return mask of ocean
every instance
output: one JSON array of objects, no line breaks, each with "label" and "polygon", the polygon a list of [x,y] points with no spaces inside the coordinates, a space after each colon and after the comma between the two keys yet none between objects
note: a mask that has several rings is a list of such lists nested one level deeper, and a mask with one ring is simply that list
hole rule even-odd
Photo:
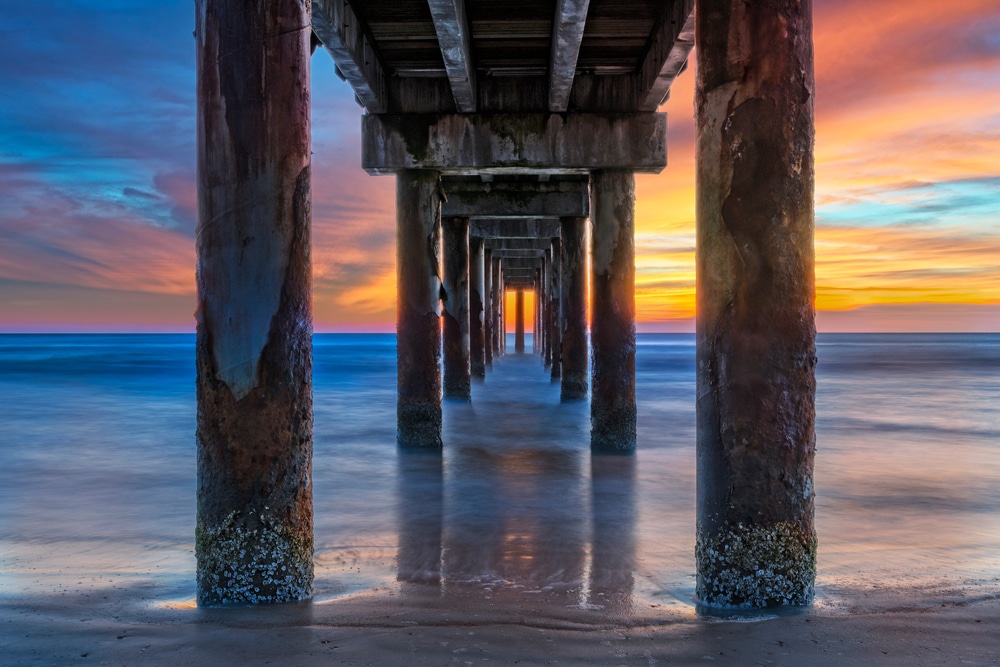
[{"label": "ocean", "polygon": [[[402,452],[395,443],[395,336],[329,333],[314,338],[316,604],[348,604],[357,597],[397,597],[442,607],[487,608],[538,617],[582,610],[599,618],[666,618],[693,614],[695,513],[695,350],[693,335],[639,335],[637,355],[638,448],[634,457],[590,456],[588,404],[563,404],[538,355],[509,353],[498,360],[484,382],[474,384],[472,404],[445,403],[444,451],[439,457]],[[62,598],[113,591],[147,607],[190,608],[194,599],[195,437],[194,335],[77,335],[0,335],[0,601],[58,604]],[[833,613],[929,607],[1000,596],[1000,334],[821,334],[818,338],[816,517],[819,542],[816,606]]]}]

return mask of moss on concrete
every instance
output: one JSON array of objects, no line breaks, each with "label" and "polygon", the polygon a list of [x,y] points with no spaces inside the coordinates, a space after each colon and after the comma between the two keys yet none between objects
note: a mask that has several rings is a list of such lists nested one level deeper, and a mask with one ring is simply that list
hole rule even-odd
[{"label": "moss on concrete", "polygon": [[224,606],[297,601],[311,598],[313,582],[313,546],[311,535],[303,536],[292,531],[275,517],[251,511],[248,515],[239,516],[234,511],[217,527],[205,527],[200,520],[196,527],[198,602],[200,606]]},{"label": "moss on concrete", "polygon": [[770,526],[756,527],[738,526],[707,540],[700,538],[696,547],[698,577],[696,595],[699,603],[711,607],[734,608],[760,608],[788,605],[808,605],[813,601],[816,570],[816,536],[804,531],[796,524],[782,522]]}]

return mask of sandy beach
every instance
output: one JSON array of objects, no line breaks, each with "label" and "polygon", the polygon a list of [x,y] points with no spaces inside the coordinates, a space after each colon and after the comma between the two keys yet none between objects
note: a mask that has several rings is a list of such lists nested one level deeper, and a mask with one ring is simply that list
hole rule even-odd
[{"label": "sandy beach", "polygon": [[383,593],[324,603],[306,603],[263,608],[202,610],[178,605],[154,606],[144,604],[142,591],[115,588],[0,603],[0,665],[56,665],[79,664],[124,665],[554,665],[690,665],[710,663],[724,665],[1000,665],[1000,599],[995,590],[980,598],[965,596],[934,604],[929,602],[878,609],[814,607],[796,613],[747,615],[724,619],[696,614],[617,618],[583,609],[555,609],[540,603],[487,606],[444,604]]}]

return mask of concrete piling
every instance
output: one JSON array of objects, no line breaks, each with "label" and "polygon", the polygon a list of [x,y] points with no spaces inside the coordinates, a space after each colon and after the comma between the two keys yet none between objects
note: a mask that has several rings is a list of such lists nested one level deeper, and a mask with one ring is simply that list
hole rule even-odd
[{"label": "concrete piling", "polygon": [[561,293],[560,298],[562,317],[561,346],[561,400],[586,400],[588,388],[588,348],[586,310],[587,306],[586,235],[587,219],[580,217],[565,217],[560,219],[561,229]]},{"label": "concrete piling", "polygon": [[550,277],[550,291],[551,295],[550,308],[551,313],[550,324],[551,354],[551,368],[550,379],[555,380],[561,379],[561,334],[562,328],[561,305],[561,281],[560,277],[561,267],[561,239],[557,237],[551,239],[551,250],[553,259]]},{"label": "concrete piling", "polygon": [[451,400],[471,401],[470,325],[469,252],[469,218],[452,217],[442,221],[444,260],[443,309],[444,397]]},{"label": "concrete piling", "polygon": [[287,0],[252,5],[226,0],[196,0],[198,157],[197,311],[197,514],[195,539],[198,605],[213,606],[295,601],[310,598],[313,584],[312,423],[310,117],[309,86],[311,29],[309,3]]},{"label": "concrete piling", "polygon": [[524,290],[518,287],[514,295],[514,352],[524,352]]},{"label": "concrete piling", "polygon": [[493,301],[493,292],[494,288],[493,277],[493,263],[492,250],[485,248],[484,252],[483,273],[484,280],[483,301],[483,345],[486,370],[492,370],[494,347],[493,339],[495,332],[493,321],[494,306]]},{"label": "concrete piling", "polygon": [[635,357],[636,352],[635,313],[634,174],[624,170],[603,170],[592,173],[592,300],[593,312],[591,328],[592,365],[591,416],[591,447],[596,450],[633,450],[636,445]]},{"label": "concrete piling", "polygon": [[696,34],[698,73],[696,93],[697,143],[697,462],[698,466],[697,597],[702,605],[717,607],[761,607],[808,604],[813,596],[816,562],[813,489],[815,369],[813,222],[813,69],[811,3],[788,0],[756,4],[732,0],[699,1]]},{"label": "concrete piling", "polygon": [[469,311],[470,357],[471,375],[476,378],[484,378],[486,371],[485,330],[484,315],[485,277],[485,254],[482,237],[471,237],[469,249]]},{"label": "concrete piling", "polygon": [[440,364],[441,332],[439,313],[441,294],[441,260],[440,175],[437,171],[407,170],[397,174],[397,393],[397,441],[402,447],[438,448],[442,447],[441,374]]}]

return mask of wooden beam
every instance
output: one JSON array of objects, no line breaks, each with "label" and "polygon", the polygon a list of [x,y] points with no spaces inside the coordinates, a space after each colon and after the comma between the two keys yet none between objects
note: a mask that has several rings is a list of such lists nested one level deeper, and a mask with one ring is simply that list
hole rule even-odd
[{"label": "wooden beam", "polygon": [[686,67],[689,54],[694,45],[695,4],[694,0],[675,0],[671,10],[664,18],[660,25],[638,74],[638,89],[639,96],[638,109],[642,111],[654,111],[668,98],[670,88],[674,80]]},{"label": "wooden beam", "polygon": [[464,0],[428,0],[428,4],[433,20],[444,64],[447,72],[458,113],[474,113],[477,107],[476,98],[475,69],[472,60],[470,44],[471,38],[471,29],[467,20]]},{"label": "wooden beam", "polygon": [[589,0],[557,0],[557,6],[553,24],[549,70],[549,82],[548,107],[551,112],[560,113],[566,112],[575,74],[577,62],[586,22]]},{"label": "wooden beam", "polygon": [[362,23],[346,0],[312,0],[312,21],[313,31],[333,58],[338,72],[352,87],[359,102],[369,113],[376,114],[385,113],[388,109],[384,69],[363,28]]}]

